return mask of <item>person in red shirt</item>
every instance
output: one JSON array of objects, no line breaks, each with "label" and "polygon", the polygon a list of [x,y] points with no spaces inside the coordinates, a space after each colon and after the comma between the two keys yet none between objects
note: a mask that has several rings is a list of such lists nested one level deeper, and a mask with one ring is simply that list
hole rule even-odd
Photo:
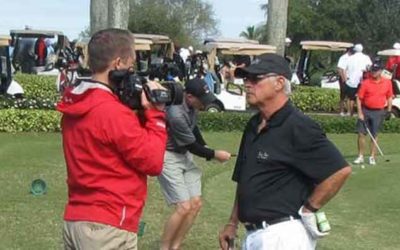
[{"label": "person in red shirt", "polygon": [[35,48],[36,66],[45,66],[46,62],[47,54],[47,47],[43,36],[40,36],[35,43]]},{"label": "person in red shirt", "polygon": [[[121,72],[128,72],[135,60],[134,41],[133,35],[129,31],[120,29],[107,29],[95,33],[88,44],[89,66],[93,74],[91,80],[82,81],[78,86],[66,89],[62,99],[56,108],[63,114],[61,124],[64,155],[67,169],[68,201],[65,208],[63,237],[65,249],[137,249],[137,234],[139,221],[145,203],[147,191],[147,175],[154,176],[161,174],[167,137],[164,105],[156,105],[149,102],[143,92],[140,99],[144,109],[142,117],[122,103],[114,92],[117,82],[112,76]],[[148,82],[150,89],[158,89],[162,86],[154,82]]]},{"label": "person in red shirt", "polygon": [[[377,141],[377,133],[385,117],[385,108],[387,105],[387,112],[390,112],[392,107],[392,96],[393,98],[392,84],[390,80],[382,77],[383,64],[379,61],[375,61],[370,70],[370,76],[362,81],[361,86],[358,91],[357,98],[358,122],[357,121],[358,141],[358,156],[354,161],[355,164],[360,164],[364,162],[365,141],[365,137],[367,133],[366,126]],[[369,164],[374,165],[376,164],[375,156],[376,154],[376,149],[374,144],[371,140]]]},{"label": "person in red shirt", "polygon": [[[389,71],[393,73],[394,78],[400,80],[400,56],[392,56],[388,58],[385,69],[386,68]],[[395,43],[393,46],[394,49],[400,50],[400,45],[399,43]]]}]

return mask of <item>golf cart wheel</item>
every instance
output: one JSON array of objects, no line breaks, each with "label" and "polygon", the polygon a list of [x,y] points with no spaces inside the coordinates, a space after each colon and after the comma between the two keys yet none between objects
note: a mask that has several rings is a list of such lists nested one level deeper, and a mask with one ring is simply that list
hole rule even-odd
[{"label": "golf cart wheel", "polygon": [[391,118],[395,118],[393,117],[399,118],[400,116],[400,111],[398,109],[394,108],[393,108],[391,112]]},{"label": "golf cart wheel", "polygon": [[222,109],[219,105],[215,103],[212,103],[208,105],[205,109],[205,111],[213,113],[221,112],[222,110]]}]

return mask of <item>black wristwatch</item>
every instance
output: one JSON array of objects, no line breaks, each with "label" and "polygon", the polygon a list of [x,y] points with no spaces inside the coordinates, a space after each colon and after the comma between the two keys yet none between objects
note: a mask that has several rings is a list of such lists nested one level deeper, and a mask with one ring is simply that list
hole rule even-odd
[{"label": "black wristwatch", "polygon": [[308,200],[307,201],[304,205],[304,207],[314,213],[318,211],[319,209],[316,208],[312,206]]}]

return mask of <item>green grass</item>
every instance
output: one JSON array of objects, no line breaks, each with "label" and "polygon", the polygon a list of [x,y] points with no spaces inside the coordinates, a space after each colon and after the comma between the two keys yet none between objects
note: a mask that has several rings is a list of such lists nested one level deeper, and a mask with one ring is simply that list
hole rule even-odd
[{"label": "green grass", "polygon": [[[63,160],[60,134],[40,134],[26,133],[24,134],[0,134],[0,249],[62,249],[61,235],[63,210],[66,200],[65,166]],[[323,210],[327,213],[332,229],[331,235],[319,242],[318,249],[399,249],[400,244],[398,216],[400,212],[399,186],[400,172],[400,157],[398,143],[400,139],[400,134],[381,134],[379,143],[391,162],[385,162],[379,157],[377,167],[366,166],[365,170],[354,165],[352,176],[344,188]],[[230,179],[232,173],[234,160],[224,165],[195,159],[204,171],[203,185],[204,205],[200,215],[185,242],[184,249],[218,249],[217,236],[219,230],[226,222],[231,210],[234,186]],[[149,195],[143,219],[146,223],[145,234],[139,241],[139,249],[157,249],[163,225],[171,210],[165,204],[156,179],[152,178],[149,183]],[[241,137],[241,133],[204,133],[210,145],[235,152]],[[356,135],[352,134],[329,135],[350,162],[356,155]],[[43,178],[48,183],[48,194],[41,196],[32,196],[29,192],[30,182],[37,178]],[[239,235],[243,234],[242,227]]]}]

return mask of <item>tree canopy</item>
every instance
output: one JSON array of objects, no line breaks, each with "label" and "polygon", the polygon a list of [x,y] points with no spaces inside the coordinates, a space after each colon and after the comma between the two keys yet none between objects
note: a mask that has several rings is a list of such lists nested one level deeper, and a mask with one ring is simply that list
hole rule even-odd
[{"label": "tree canopy", "polygon": [[[287,36],[291,38],[294,44],[298,44],[302,40],[329,40],[346,41],[358,43],[363,43],[370,53],[375,51],[391,47],[395,41],[400,41],[400,16],[398,12],[400,8],[400,1],[396,0],[290,0],[288,12],[288,25]],[[268,5],[264,4],[260,7],[267,11]]]},{"label": "tree canopy", "polygon": [[151,33],[169,35],[178,45],[183,46],[198,44],[204,37],[211,35],[216,35],[218,32],[216,18],[211,4],[201,0],[131,0],[131,8],[129,23],[129,29],[135,33]]},{"label": "tree canopy", "polygon": [[262,29],[265,27],[261,27],[261,30],[260,28],[253,25],[254,26],[248,26],[245,31],[242,31],[239,36],[245,38],[245,39],[256,40],[260,40],[262,36]]}]

